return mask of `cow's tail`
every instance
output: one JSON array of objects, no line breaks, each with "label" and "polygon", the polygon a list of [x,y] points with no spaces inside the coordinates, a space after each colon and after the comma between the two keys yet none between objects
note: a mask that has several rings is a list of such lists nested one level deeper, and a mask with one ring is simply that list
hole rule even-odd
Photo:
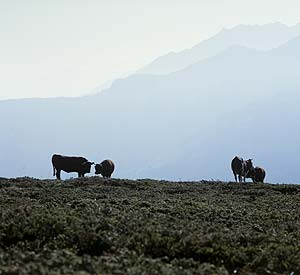
[{"label": "cow's tail", "polygon": [[55,176],[55,172],[57,171],[55,171],[55,167],[52,163],[53,167],[53,176]]}]

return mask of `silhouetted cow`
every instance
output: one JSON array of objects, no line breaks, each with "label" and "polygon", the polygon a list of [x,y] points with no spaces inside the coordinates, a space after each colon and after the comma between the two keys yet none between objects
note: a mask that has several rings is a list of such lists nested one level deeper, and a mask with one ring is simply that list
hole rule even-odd
[{"label": "silhouetted cow", "polygon": [[105,178],[110,178],[112,173],[113,173],[114,169],[114,163],[110,160],[105,160],[100,163],[101,164],[96,164],[95,167],[95,174],[100,174]]},{"label": "silhouetted cow", "polygon": [[76,172],[78,173],[78,177],[84,177],[85,172],[86,173],[90,173],[91,165],[95,163],[93,163],[88,161],[86,158],[82,157],[65,156],[54,154],[52,157],[53,172],[53,176],[55,176],[56,174],[57,179],[61,179],[61,171],[64,171],[68,173],[72,172]]},{"label": "silhouetted cow", "polygon": [[249,177],[248,174],[251,169],[254,169],[252,161],[252,159],[244,160],[243,159],[236,156],[235,156],[231,163],[231,167],[235,178],[236,183],[237,181],[237,174],[240,183],[243,179],[245,183],[246,176],[247,178]]},{"label": "silhouetted cow", "polygon": [[265,178],[266,173],[264,169],[260,167],[254,167],[256,168],[251,169],[248,174],[247,176],[251,178],[253,181],[254,182],[259,182],[263,183]]}]

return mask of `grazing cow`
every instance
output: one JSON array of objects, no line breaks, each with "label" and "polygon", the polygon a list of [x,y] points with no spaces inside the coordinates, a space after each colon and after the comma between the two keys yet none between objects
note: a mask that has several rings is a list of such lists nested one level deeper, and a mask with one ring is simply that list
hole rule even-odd
[{"label": "grazing cow", "polygon": [[237,181],[237,174],[238,176],[239,182],[245,181],[246,177],[249,177],[248,174],[250,170],[254,168],[253,166],[252,159],[244,160],[243,159],[236,156],[235,156],[231,163],[231,167],[235,178],[236,183]]},{"label": "grazing cow", "polygon": [[251,178],[253,181],[254,182],[259,182],[263,183],[265,178],[266,173],[264,169],[260,167],[254,167],[256,168],[251,169],[248,174],[247,176]]},{"label": "grazing cow", "polygon": [[112,173],[113,173],[114,169],[114,163],[110,160],[105,160],[100,163],[101,164],[96,164],[95,167],[95,174],[100,174],[105,178],[110,178]]},{"label": "grazing cow", "polygon": [[54,154],[52,157],[53,172],[53,176],[55,176],[56,174],[57,179],[61,179],[61,171],[64,171],[68,173],[72,172],[76,172],[78,173],[78,177],[84,177],[85,172],[86,173],[90,173],[91,165],[95,163],[89,162],[86,158],[82,157],[79,157],[65,156]]}]

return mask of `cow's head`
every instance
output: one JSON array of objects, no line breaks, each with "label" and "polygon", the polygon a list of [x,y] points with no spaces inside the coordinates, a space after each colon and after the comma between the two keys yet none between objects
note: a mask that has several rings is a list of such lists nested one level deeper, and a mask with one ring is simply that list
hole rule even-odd
[{"label": "cow's head", "polygon": [[103,169],[103,168],[102,164],[96,164],[95,167],[95,174],[101,174]]},{"label": "cow's head", "polygon": [[82,169],[83,173],[90,173],[91,167],[91,165],[95,164],[92,162],[87,161],[85,162],[84,162],[80,165],[82,165]]},{"label": "cow's head", "polygon": [[249,159],[245,161],[246,163],[246,177],[250,177],[249,173],[253,173],[251,172],[255,169],[254,168],[253,164],[252,159]]},{"label": "cow's head", "polygon": [[248,159],[247,161],[246,159],[246,167],[249,168],[254,168],[253,165],[252,159]]}]

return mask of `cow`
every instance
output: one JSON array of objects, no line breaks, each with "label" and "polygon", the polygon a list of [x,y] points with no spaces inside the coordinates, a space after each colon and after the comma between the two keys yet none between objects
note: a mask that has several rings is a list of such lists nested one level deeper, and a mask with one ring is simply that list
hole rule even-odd
[{"label": "cow", "polygon": [[246,177],[248,178],[249,177],[248,174],[251,169],[254,169],[252,161],[252,159],[244,160],[242,158],[235,156],[232,161],[231,163],[231,167],[235,178],[236,183],[237,181],[237,174],[238,176],[239,182],[245,181]]},{"label": "cow", "polygon": [[60,180],[61,178],[61,171],[64,171],[68,173],[72,172],[76,172],[78,173],[78,177],[84,177],[85,173],[90,173],[92,163],[93,165],[94,163],[93,162],[89,162],[86,158],[82,157],[66,156],[55,154],[52,157],[53,172],[53,176],[57,175],[56,176],[56,178]]},{"label": "cow", "polygon": [[263,183],[265,178],[266,174],[265,170],[263,168],[259,167],[256,166],[256,167],[250,170],[247,176],[251,178],[254,183],[260,182]]},{"label": "cow", "polygon": [[99,164],[96,164],[95,167],[95,173],[96,175],[100,174],[105,178],[110,178],[112,173],[113,173],[114,169],[114,164],[110,159],[109,161],[108,159],[103,161]]}]

